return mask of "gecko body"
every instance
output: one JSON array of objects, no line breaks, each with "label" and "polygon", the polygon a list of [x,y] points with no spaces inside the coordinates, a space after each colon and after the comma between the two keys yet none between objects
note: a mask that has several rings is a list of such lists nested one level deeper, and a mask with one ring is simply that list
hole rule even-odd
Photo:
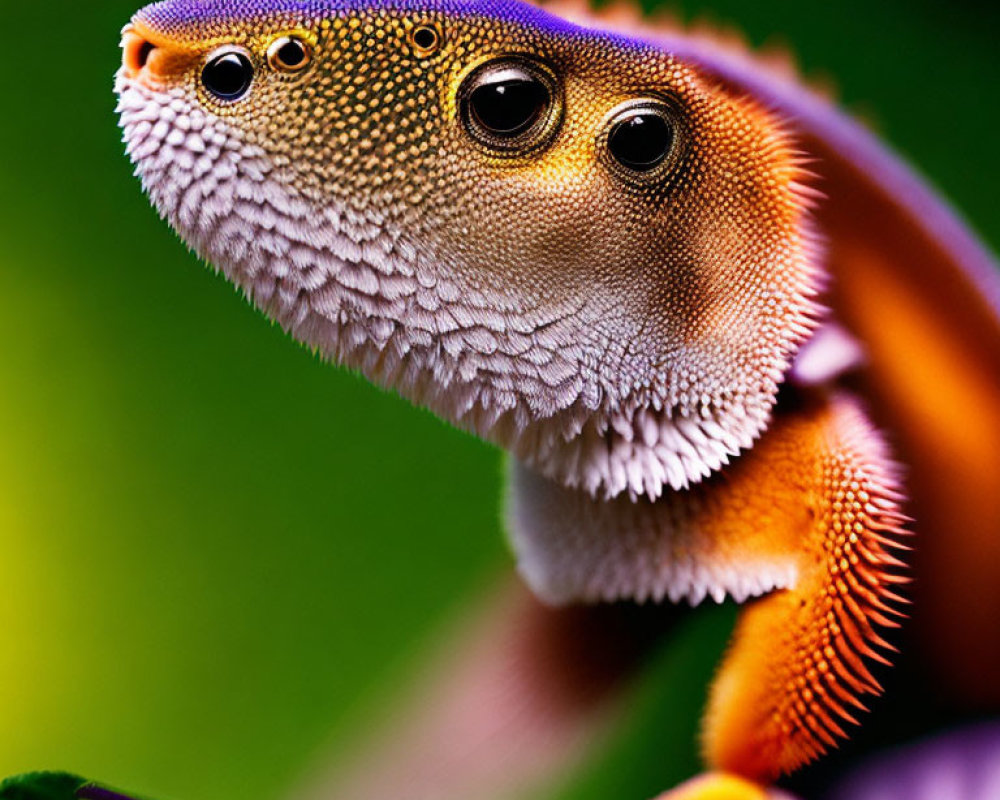
[{"label": "gecko body", "polygon": [[[896,625],[904,531],[898,470],[863,402],[834,384],[837,370],[820,365],[809,388],[790,388],[792,363],[825,314],[816,298],[842,263],[878,263],[879,248],[821,251],[817,229],[830,238],[840,221],[818,225],[803,150],[776,109],[795,104],[795,88],[739,55],[712,44],[594,29],[513,0],[168,0],[140,10],[123,34],[124,62],[116,84],[127,150],[155,207],[193,248],[299,340],[513,454],[507,517],[521,575],[548,602],[751,598],[712,690],[703,747],[709,767],[765,784],[821,754],[844,735],[862,696],[879,690],[868,666],[886,644],[877,628]],[[988,257],[944,236],[941,262],[959,267],[974,296]],[[846,175],[863,161],[854,128],[826,128]],[[978,313],[995,326],[997,309],[981,298]],[[801,104],[803,120],[829,111]],[[888,339],[865,341],[878,356]]]}]

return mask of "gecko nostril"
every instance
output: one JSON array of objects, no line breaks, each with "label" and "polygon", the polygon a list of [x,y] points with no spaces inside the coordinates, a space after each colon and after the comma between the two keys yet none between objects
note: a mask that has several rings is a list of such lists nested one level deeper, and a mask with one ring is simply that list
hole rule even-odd
[{"label": "gecko nostril", "polygon": [[145,66],[148,60],[150,53],[155,49],[153,44],[147,41],[144,41],[139,48],[137,57],[138,65],[141,68]]},{"label": "gecko nostril", "polygon": [[157,47],[133,29],[129,29],[124,32],[122,44],[123,52],[123,66],[130,77],[134,77],[140,73],[147,64],[151,55]]}]

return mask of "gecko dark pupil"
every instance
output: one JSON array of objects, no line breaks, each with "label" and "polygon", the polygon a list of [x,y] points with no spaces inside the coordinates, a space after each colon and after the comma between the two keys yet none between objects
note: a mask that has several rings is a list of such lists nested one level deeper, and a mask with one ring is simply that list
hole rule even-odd
[{"label": "gecko dark pupil", "polygon": [[476,122],[493,135],[501,137],[514,137],[528,130],[543,114],[549,101],[549,94],[546,86],[529,74],[516,70],[505,70],[488,79],[473,90],[469,99],[469,107]]},{"label": "gecko dark pupil", "polygon": [[215,57],[206,64],[202,73],[202,81],[208,91],[220,98],[227,100],[237,99],[243,96],[249,87],[253,78],[253,66],[248,57],[240,53],[229,52]]},{"label": "gecko dark pupil", "polygon": [[674,138],[673,130],[667,119],[654,111],[641,111],[616,124],[612,129],[608,141],[608,147],[611,154],[619,163],[633,171],[644,172],[652,170],[662,162],[670,152]]},{"label": "gecko dark pupil", "polygon": [[302,43],[293,39],[290,39],[277,50],[277,57],[284,66],[290,68],[294,68],[299,66],[305,61],[306,57],[305,49]]},{"label": "gecko dark pupil", "polygon": [[413,42],[420,48],[424,50],[430,50],[437,44],[437,33],[432,29],[428,27],[422,27],[415,30],[413,34]]}]

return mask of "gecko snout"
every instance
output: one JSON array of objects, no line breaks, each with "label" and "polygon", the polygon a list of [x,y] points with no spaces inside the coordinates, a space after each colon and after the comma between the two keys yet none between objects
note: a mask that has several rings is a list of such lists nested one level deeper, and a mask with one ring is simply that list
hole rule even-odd
[{"label": "gecko snout", "polygon": [[157,49],[155,45],[130,25],[122,33],[123,66],[128,78],[137,78],[149,64],[151,57]]},{"label": "gecko snout", "polygon": [[152,88],[157,89],[184,79],[202,56],[198,47],[172,37],[151,26],[141,19],[134,19],[122,32],[122,49],[123,73],[129,79],[141,82]]}]

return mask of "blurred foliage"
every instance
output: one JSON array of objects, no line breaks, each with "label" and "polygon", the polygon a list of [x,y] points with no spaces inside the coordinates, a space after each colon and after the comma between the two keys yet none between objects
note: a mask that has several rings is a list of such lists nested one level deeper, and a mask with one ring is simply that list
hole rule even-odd
[{"label": "blurred foliage", "polygon": [[[342,746],[404,678],[430,635],[486,583],[510,568],[498,522],[499,456],[494,450],[317,359],[274,328],[191,256],[145,203],[121,150],[110,93],[120,31],[136,0],[51,0],[43,7],[3,0],[6,66],[0,73],[0,278],[2,354],[0,358],[0,715],[0,776],[55,766],[179,800],[276,799],[317,753]],[[995,8],[966,3],[895,0],[806,3],[796,0],[683,2],[682,13],[741,24],[755,44],[776,40],[791,43],[808,71],[833,77],[847,106],[861,112],[943,189],[994,247],[1000,240],[1000,217],[996,214],[998,58],[994,40],[1000,18]],[[690,739],[706,679],[733,617],[724,610],[694,615],[679,644],[652,664],[633,712],[600,762],[560,800],[647,794],[690,768],[694,755]]]},{"label": "blurred foliage", "polygon": [[0,800],[138,800],[75,775],[61,772],[36,772],[11,777],[0,782]]},{"label": "blurred foliage", "polygon": [[0,800],[73,800],[76,796],[76,791],[87,783],[84,779],[65,773],[42,772],[12,777],[0,783]]}]

